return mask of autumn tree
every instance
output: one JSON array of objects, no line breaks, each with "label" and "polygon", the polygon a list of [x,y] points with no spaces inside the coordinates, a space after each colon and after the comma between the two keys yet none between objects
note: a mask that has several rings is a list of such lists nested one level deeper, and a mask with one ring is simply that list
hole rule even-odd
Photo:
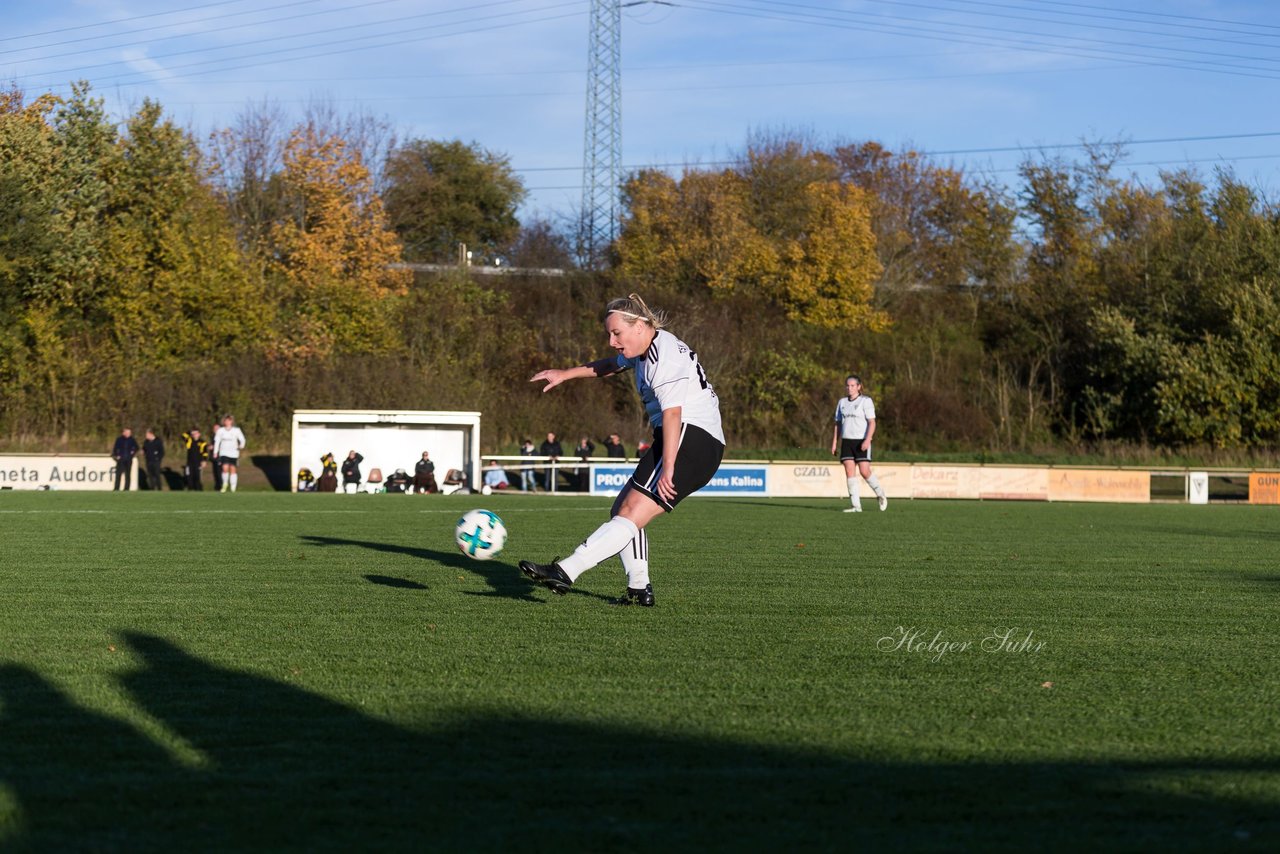
[{"label": "autumn tree", "polygon": [[387,160],[385,201],[391,225],[403,243],[405,256],[410,261],[446,263],[455,259],[458,243],[463,243],[480,258],[502,253],[517,238],[520,226],[515,214],[526,193],[506,157],[460,141],[412,140],[392,152]]},{"label": "autumn tree", "polygon": [[261,300],[260,282],[251,279],[239,258],[229,220],[205,178],[195,141],[163,115],[160,105],[148,99],[128,121],[120,145],[120,167],[109,197],[107,249],[113,282],[103,301],[117,340],[135,370],[152,369],[161,361],[193,358],[212,348],[252,348],[263,334],[272,314]]},{"label": "autumn tree", "polygon": [[209,167],[209,181],[231,220],[240,248],[246,259],[254,263],[261,275],[266,273],[273,250],[270,240],[273,227],[284,215],[284,187],[280,179],[285,144],[288,138],[288,125],[282,109],[277,105],[262,103],[248,106],[236,116],[231,126],[219,130],[211,135],[205,146]]},{"label": "autumn tree", "polygon": [[621,273],[684,288],[705,288],[718,293],[743,293],[780,307],[790,319],[826,328],[884,328],[889,318],[872,308],[873,284],[882,270],[875,256],[868,201],[862,190],[833,181],[834,169],[826,156],[783,144],[765,151],[749,152],[742,168],[714,172],[688,169],[679,181],[657,171],[640,172],[626,183],[623,196],[627,215],[616,249]]},{"label": "autumn tree", "polygon": [[337,137],[319,137],[312,126],[297,129],[286,144],[282,177],[286,215],[273,227],[272,240],[276,255],[274,266],[281,283],[282,325],[272,351],[285,360],[303,360],[336,352],[383,351],[392,345],[389,322],[392,301],[386,299],[405,293],[410,277],[407,271],[393,267],[400,259],[400,245],[388,225],[381,201],[373,191],[370,175],[361,158]]},{"label": "autumn tree", "polygon": [[6,324],[17,320],[16,314],[31,292],[36,272],[54,249],[51,231],[53,211],[50,183],[53,166],[54,139],[47,118],[57,101],[51,96],[44,96],[27,105],[20,90],[13,88],[0,94],[0,314]]},{"label": "autumn tree", "polygon": [[895,154],[874,141],[837,147],[832,155],[842,181],[861,187],[868,195],[877,254],[884,271],[881,282],[892,289],[921,286],[936,288],[999,285],[1009,282],[1019,250],[1012,238],[1016,210],[1001,188],[969,180],[960,170],[935,164],[918,152],[909,150]]}]

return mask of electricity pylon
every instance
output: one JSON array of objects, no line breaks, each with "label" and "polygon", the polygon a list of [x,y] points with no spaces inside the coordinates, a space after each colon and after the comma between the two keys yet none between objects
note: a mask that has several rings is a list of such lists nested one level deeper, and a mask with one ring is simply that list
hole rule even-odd
[{"label": "electricity pylon", "polygon": [[616,236],[620,212],[618,194],[622,175],[621,154],[621,86],[620,82],[621,2],[617,0],[591,0],[584,151],[584,172],[580,252],[583,262],[593,267]]}]

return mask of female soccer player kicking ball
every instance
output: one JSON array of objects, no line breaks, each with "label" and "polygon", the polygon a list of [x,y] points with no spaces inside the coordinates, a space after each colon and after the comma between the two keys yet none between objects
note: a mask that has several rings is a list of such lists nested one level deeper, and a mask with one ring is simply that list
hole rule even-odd
[{"label": "female soccer player kicking ball", "polygon": [[544,393],[570,379],[609,376],[631,368],[635,372],[636,386],[655,432],[654,440],[613,505],[610,520],[598,528],[568,557],[549,564],[519,561],[523,574],[562,596],[582,573],[616,554],[620,556],[628,577],[627,590],[613,604],[655,605],[648,570],[647,524],[708,483],[718,469],[725,447],[717,398],[693,350],[665,329],[666,313],[652,310],[634,293],[627,298],[610,301],[604,312],[605,331],[617,355],[572,368],[544,370],[532,376],[531,382],[545,381]]}]

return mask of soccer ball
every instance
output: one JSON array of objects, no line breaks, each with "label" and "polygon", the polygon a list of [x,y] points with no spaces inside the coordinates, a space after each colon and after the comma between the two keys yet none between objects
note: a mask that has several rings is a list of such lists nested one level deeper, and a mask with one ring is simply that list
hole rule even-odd
[{"label": "soccer ball", "polygon": [[468,557],[479,560],[488,560],[498,555],[504,547],[507,537],[507,530],[502,520],[495,514],[488,510],[474,509],[463,515],[458,521],[455,531],[455,540],[461,552]]}]

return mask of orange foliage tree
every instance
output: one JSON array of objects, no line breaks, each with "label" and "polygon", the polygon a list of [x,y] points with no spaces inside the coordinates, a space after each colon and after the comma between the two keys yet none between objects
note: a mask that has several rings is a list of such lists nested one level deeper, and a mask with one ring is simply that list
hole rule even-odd
[{"label": "orange foliage tree", "polygon": [[[888,317],[871,306],[874,283],[882,270],[876,257],[868,200],[863,190],[825,178],[835,173],[818,155],[788,150],[750,159],[746,169],[715,172],[688,170],[679,181],[659,172],[648,171],[632,176],[623,189],[628,216],[615,248],[621,273],[685,291],[703,288],[722,294],[735,293],[764,300],[782,309],[788,318],[821,328],[880,329],[887,327]],[[787,205],[787,216],[777,216],[780,191]]]},{"label": "orange foliage tree", "polygon": [[412,274],[395,266],[401,260],[400,243],[389,227],[383,206],[361,157],[338,137],[321,137],[311,125],[296,129],[285,146],[283,174],[285,214],[271,229],[282,316],[277,338],[267,351],[283,361],[303,361],[340,352],[384,352],[393,347],[393,298],[405,294]]}]

